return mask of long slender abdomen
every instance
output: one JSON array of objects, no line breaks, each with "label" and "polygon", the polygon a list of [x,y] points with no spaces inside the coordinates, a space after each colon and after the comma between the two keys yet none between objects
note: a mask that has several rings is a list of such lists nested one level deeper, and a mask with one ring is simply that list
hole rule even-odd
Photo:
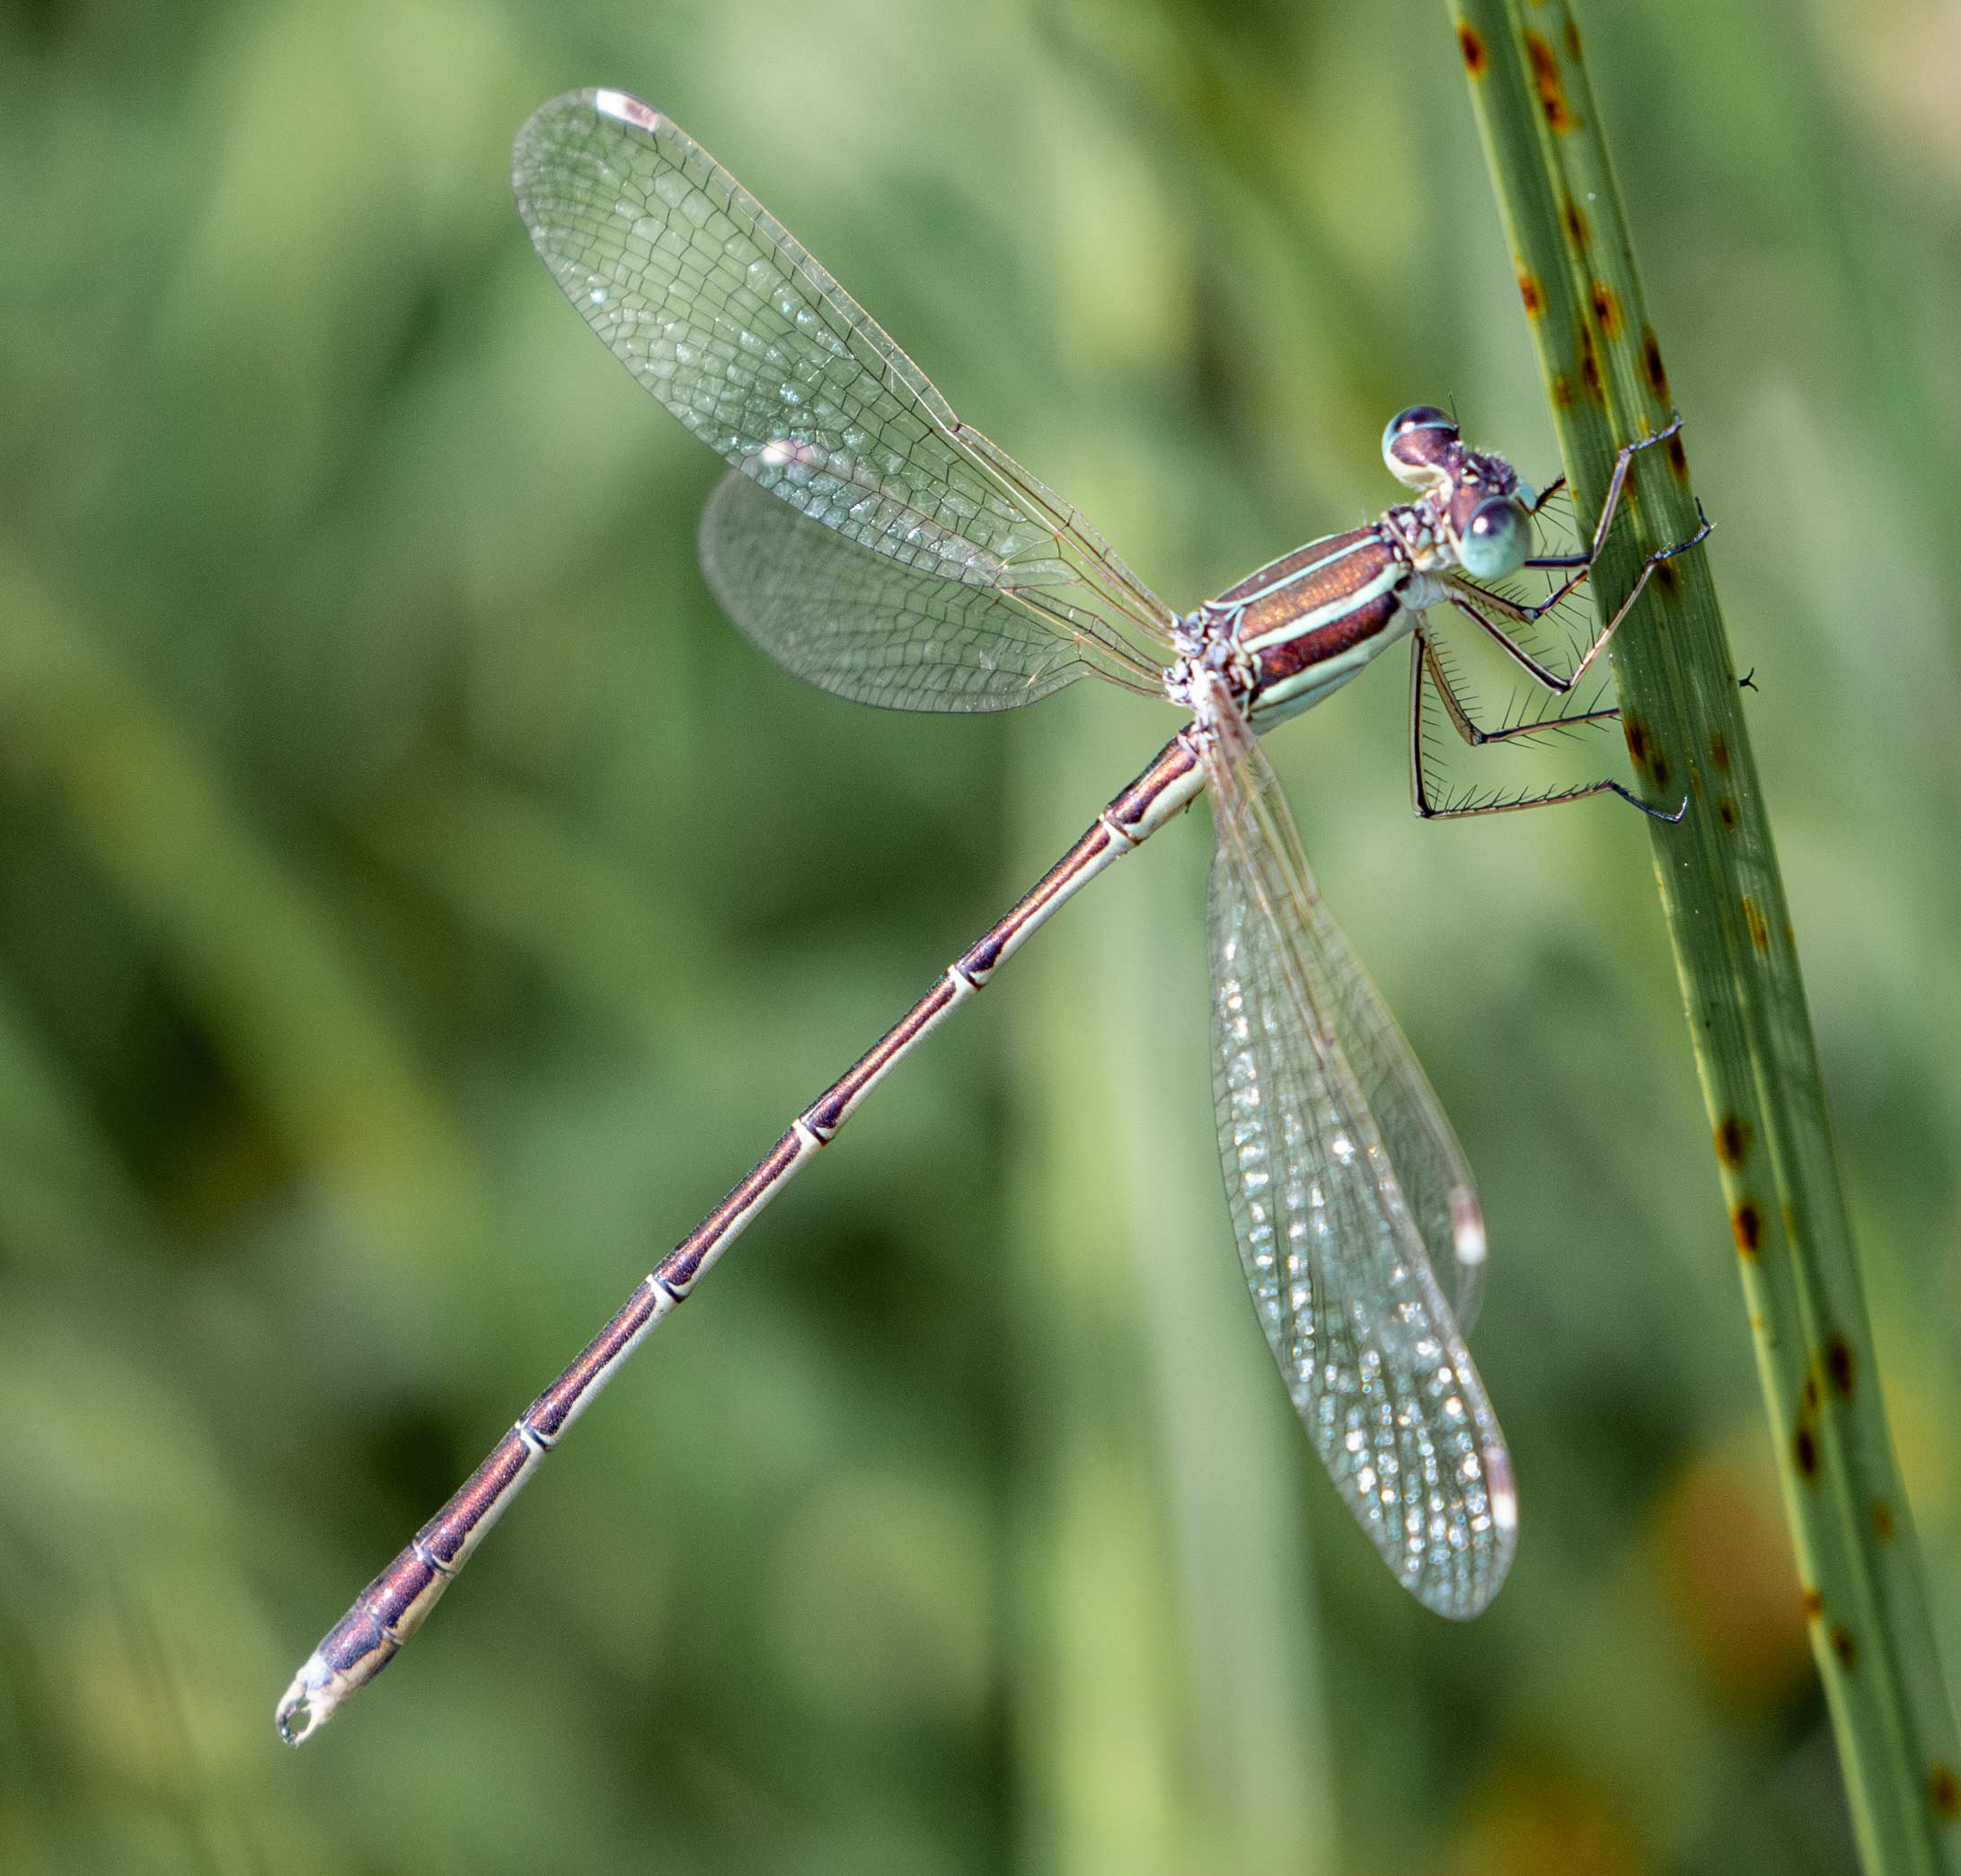
[{"label": "long slender abdomen", "polygon": [[959,1004],[972,997],[1023,941],[1089,880],[1132,850],[1202,792],[1203,774],[1188,730],[1171,740],[1137,780],[1109,803],[1082,838],[980,941],[959,957],[893,1028],[796,1119],[770,1152],[653,1270],[586,1349],[540,1396],[439,1512],[365,1589],[296,1675],[276,1712],[280,1737],[297,1746],[387,1666],[543,1458],[660,1320],[673,1310],[751,1219],[836,1132],[874,1086]]}]

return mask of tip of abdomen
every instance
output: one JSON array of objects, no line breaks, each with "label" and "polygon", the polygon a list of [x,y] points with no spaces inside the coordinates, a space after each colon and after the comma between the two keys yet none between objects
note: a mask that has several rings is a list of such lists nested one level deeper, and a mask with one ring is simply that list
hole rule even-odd
[{"label": "tip of abdomen", "polygon": [[282,1742],[297,1748],[327,1722],[345,1702],[371,1681],[393,1657],[401,1643],[370,1617],[356,1610],[324,1639],[297,1672],[276,1708],[276,1727]]}]

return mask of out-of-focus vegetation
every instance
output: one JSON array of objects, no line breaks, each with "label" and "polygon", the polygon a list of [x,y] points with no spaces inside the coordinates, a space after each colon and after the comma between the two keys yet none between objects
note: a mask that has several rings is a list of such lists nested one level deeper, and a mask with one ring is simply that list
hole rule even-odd
[{"label": "out-of-focus vegetation", "polygon": [[[1381,672],[1273,741],[1327,890],[1416,1040],[1481,1177],[1497,1263],[1476,1345],[1522,1478],[1521,1561],[1488,1617],[1448,1629],[1397,1592],[1317,1473],[1243,1300],[1211,1140],[1199,816],[1097,886],[867,1111],[584,1423],[397,1668],[302,1756],[273,1741],[270,1704],[312,1642],[659,1253],[1154,748],[1169,714],[1083,686],[1020,718],[880,717],[799,687],[718,621],[692,562],[695,516],[718,469],[592,342],[534,261],[507,199],[508,142],[528,109],[575,83],[616,83],[659,102],[732,165],[907,345],[961,411],[1068,493],[1179,604],[1389,500],[1375,439],[1398,405],[1453,396],[1469,429],[1544,476],[1553,451],[1443,9],[1093,4],[488,8],[308,4],[17,9],[0,26],[0,1849],[10,1870],[540,1870],[1842,1872],[1852,1857],[1776,1506],[1729,1246],[1637,818],[1611,803],[1435,829],[1408,818],[1399,678]],[[1957,608],[1947,584],[1961,434],[1961,40],[1933,6],[1769,9],[1722,0],[1588,17],[1589,54],[1705,499],[1832,1084],[1896,1426],[1949,1661],[1958,1660],[1961,1024]]]}]

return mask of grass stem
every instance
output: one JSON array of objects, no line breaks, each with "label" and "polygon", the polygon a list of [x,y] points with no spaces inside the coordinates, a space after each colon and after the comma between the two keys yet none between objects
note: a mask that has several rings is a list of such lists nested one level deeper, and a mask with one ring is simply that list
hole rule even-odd
[{"label": "grass stem", "polygon": [[[1656,879],[1674,951],[1744,1290],[1815,1659],[1828,1699],[1860,1854],[1868,1876],[1961,1872],[1961,1754],[1937,1655],[1912,1520],[1898,1474],[1790,920],[1706,551],[1663,565],[1615,642],[1613,659],[1628,748],[1651,801],[1690,801],[1681,826],[1650,825]],[[1452,0],[1451,10],[1577,511],[1596,512],[1620,443],[1661,429],[1674,412],[1661,349],[1647,314],[1573,13],[1561,0]],[[1639,459],[1630,525],[1618,525],[1595,570],[1596,597],[1627,591],[1643,554],[1690,535],[1698,523],[1682,438]]]}]

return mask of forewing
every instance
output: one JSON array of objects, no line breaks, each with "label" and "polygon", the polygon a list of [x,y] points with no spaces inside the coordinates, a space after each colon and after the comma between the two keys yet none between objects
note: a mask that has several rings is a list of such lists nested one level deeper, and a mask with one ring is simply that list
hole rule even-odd
[{"label": "forewing", "polygon": [[994,588],[971,586],[865,549],[804,516],[736,472],[718,487],[704,513],[701,533],[701,562],[716,597],[746,635],[794,674],[835,694],[888,708],[982,712],[1009,708],[1047,695],[1082,675],[1086,668],[1075,647],[1041,626]]},{"label": "forewing", "polygon": [[997,591],[1106,677],[1157,690],[1175,619],[1070,506],[965,424],[893,341],[719,164],[670,121],[623,93],[587,90],[545,104],[518,134],[513,182],[530,237],[561,288],[612,351],[692,432],[757,484],[844,537],[917,571],[934,567],[952,581]]},{"label": "forewing", "polygon": [[[1394,1573],[1427,1607],[1457,1619],[1479,1614],[1503,1581],[1515,1539],[1516,1507],[1503,1437],[1427,1252],[1409,1191],[1447,1190],[1456,1167],[1431,1158],[1436,1136],[1406,1075],[1374,1060],[1394,1026],[1317,897],[1286,808],[1258,744],[1230,704],[1208,712],[1221,730],[1206,758],[1218,838],[1211,884],[1215,1096],[1227,1192],[1253,1301],[1293,1399],[1337,1487]],[[1371,1108],[1380,1091],[1388,1125]]]}]

